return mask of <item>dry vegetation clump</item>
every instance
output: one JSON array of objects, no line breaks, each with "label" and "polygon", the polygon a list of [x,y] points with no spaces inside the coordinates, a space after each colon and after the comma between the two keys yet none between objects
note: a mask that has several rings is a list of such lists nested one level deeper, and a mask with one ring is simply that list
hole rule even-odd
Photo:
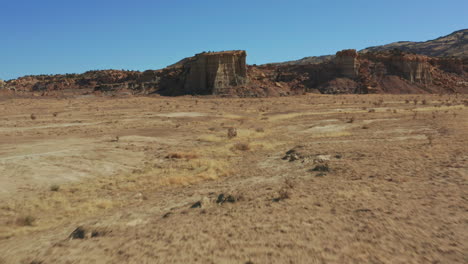
[{"label": "dry vegetation clump", "polygon": [[168,159],[184,159],[188,160],[195,159],[199,157],[197,154],[193,153],[178,152],[174,152],[169,154],[165,157]]},{"label": "dry vegetation clump", "polygon": [[237,136],[237,132],[236,128],[231,127],[229,128],[228,129],[227,136],[230,140],[231,139]]},{"label": "dry vegetation clump", "polygon": [[295,184],[291,178],[286,178],[282,186],[278,191],[278,196],[273,199],[274,202],[277,202],[291,198],[292,189],[294,188]]},{"label": "dry vegetation clump", "polygon": [[273,201],[278,202],[282,200],[289,199],[291,196],[290,190],[286,188],[281,188],[278,192],[278,197],[274,198]]},{"label": "dry vegetation clump", "polygon": [[330,170],[328,163],[319,163],[321,164],[317,164],[311,171],[318,172],[329,172]]},{"label": "dry vegetation clump", "polygon": [[245,151],[249,151],[250,149],[250,145],[248,143],[244,143],[238,142],[233,145],[233,149],[236,150]]},{"label": "dry vegetation clump", "polygon": [[376,106],[381,106],[383,104],[384,100],[382,99],[377,100],[379,101],[372,103]]},{"label": "dry vegetation clump", "polygon": [[37,219],[33,216],[29,215],[24,215],[26,216],[21,216],[16,219],[15,223],[19,226],[33,226],[36,220]]},{"label": "dry vegetation clump", "polygon": [[234,196],[235,195],[220,193],[222,194],[219,194],[216,200],[216,203],[219,204],[230,203],[234,203],[238,201],[242,197],[238,197]]},{"label": "dry vegetation clump", "polygon": [[55,192],[59,191],[60,187],[60,186],[56,184],[52,184],[54,185],[51,185],[49,189],[51,189],[49,190]]},{"label": "dry vegetation clump", "polygon": [[35,114],[33,112],[30,116],[31,120],[36,120],[37,118]]}]

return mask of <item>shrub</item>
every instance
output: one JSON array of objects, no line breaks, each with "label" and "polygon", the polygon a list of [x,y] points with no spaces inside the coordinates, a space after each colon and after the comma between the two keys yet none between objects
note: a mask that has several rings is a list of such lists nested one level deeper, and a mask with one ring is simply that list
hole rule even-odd
[{"label": "shrub", "polygon": [[171,159],[185,159],[189,160],[198,158],[198,155],[193,153],[192,153],[174,152],[167,155],[166,158]]},{"label": "shrub", "polygon": [[284,200],[290,198],[291,195],[290,194],[289,190],[285,188],[283,188],[278,191],[278,194],[280,196],[276,199],[280,200]]},{"label": "shrub", "polygon": [[231,139],[237,136],[237,130],[235,128],[231,127],[227,129],[229,130],[228,131],[227,135],[229,139]]},{"label": "shrub", "polygon": [[36,220],[36,218],[30,215],[25,215],[27,216],[22,216],[16,219],[16,224],[20,226],[33,226],[33,225]]},{"label": "shrub", "polygon": [[233,146],[235,150],[246,151],[250,150],[250,147],[248,143],[237,143]]},{"label": "shrub", "polygon": [[314,171],[325,172],[329,172],[329,167],[327,163],[321,163],[323,164],[318,164],[311,170]]}]

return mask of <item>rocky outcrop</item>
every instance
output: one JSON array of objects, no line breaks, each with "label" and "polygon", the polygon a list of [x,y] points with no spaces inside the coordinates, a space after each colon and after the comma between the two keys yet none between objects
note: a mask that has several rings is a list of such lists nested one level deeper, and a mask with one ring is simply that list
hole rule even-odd
[{"label": "rocky outcrop", "polygon": [[452,93],[457,92],[464,93],[468,92],[466,85],[468,77],[465,71],[465,61],[458,59],[448,59],[434,58],[397,51],[379,52],[374,52],[359,54],[354,50],[345,50],[337,53],[334,60],[318,64],[300,65],[266,65],[257,67],[265,72],[276,72],[276,76],[271,76],[268,80],[263,80],[263,85],[272,87],[277,82],[282,82],[282,86],[287,90],[293,93],[300,93],[300,91],[311,92],[317,91],[328,94],[351,93],[441,93],[445,92]]},{"label": "rocky outcrop", "polygon": [[328,94],[351,94],[356,93],[360,86],[357,82],[351,79],[347,78],[335,78],[337,79],[333,79],[326,83],[320,86],[318,89],[321,93]]},{"label": "rocky outcrop", "polygon": [[[430,63],[435,66],[446,72],[448,72],[458,74],[463,74],[466,70],[467,72],[468,68],[464,70],[464,67],[468,67],[468,64],[463,62],[465,60],[458,58],[435,58],[431,59]],[[466,60],[468,63],[468,57]]]},{"label": "rocky outcrop", "polygon": [[157,72],[158,80],[157,88],[155,92],[165,95],[173,96],[186,94],[199,95],[234,95],[238,94],[240,89],[244,88],[248,83],[248,79],[246,60],[246,51],[204,52],[182,60],[177,63]]},{"label": "rocky outcrop", "polygon": [[356,50],[352,49],[347,49],[349,50],[345,50],[337,52],[334,61],[340,73],[341,74],[345,77],[353,79],[357,77],[358,76],[359,68],[360,62],[359,64],[358,54]]},{"label": "rocky outcrop", "polygon": [[0,78],[0,89],[3,89],[4,88],[6,83],[2,80]]},{"label": "rocky outcrop", "polygon": [[426,84],[432,84],[432,79],[431,72],[433,67],[430,63],[430,58],[426,56],[405,53],[398,51],[389,52],[369,53],[361,56],[363,58],[375,63],[381,63],[384,68],[385,74],[397,75],[407,80],[411,83]]},{"label": "rocky outcrop", "polygon": [[229,94],[232,87],[236,87],[246,85],[247,81],[246,51],[227,51],[225,52],[214,52],[197,54],[193,59],[183,65],[186,70],[186,76],[184,86],[184,90],[194,92],[192,93],[213,94]]},{"label": "rocky outcrop", "polygon": [[168,96],[189,95],[213,95],[251,97],[266,96],[282,96],[300,94],[307,92],[318,92],[326,94],[361,93],[468,93],[468,60],[453,58],[435,58],[398,51],[370,52],[359,54],[354,50],[345,50],[337,53],[333,60],[327,60],[321,63],[305,64],[276,64],[246,66],[246,51],[233,51],[201,53],[160,70],[148,70],[143,72],[110,70],[91,71],[80,74],[27,76],[8,81],[4,86],[15,92],[40,92],[45,95],[50,91],[72,91],[79,93],[96,92],[94,93],[148,94],[155,93]]}]

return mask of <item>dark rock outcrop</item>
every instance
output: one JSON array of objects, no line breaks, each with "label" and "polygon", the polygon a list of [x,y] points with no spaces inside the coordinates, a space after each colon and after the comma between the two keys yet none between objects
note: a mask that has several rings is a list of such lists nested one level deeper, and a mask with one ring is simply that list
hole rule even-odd
[{"label": "dark rock outcrop", "polygon": [[339,72],[345,77],[350,78],[352,79],[357,77],[359,72],[359,66],[360,64],[358,58],[358,53],[353,49],[348,49],[350,50],[345,50],[337,52],[334,61]]}]

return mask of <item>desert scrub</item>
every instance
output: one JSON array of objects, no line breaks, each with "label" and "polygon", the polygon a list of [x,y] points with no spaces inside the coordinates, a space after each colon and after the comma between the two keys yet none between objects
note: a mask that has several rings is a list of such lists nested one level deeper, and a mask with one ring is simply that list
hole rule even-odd
[{"label": "desert scrub", "polygon": [[329,165],[327,163],[321,163],[323,164],[318,164],[310,171],[318,172],[316,171],[321,172],[329,172],[330,170]]},{"label": "desert scrub", "polygon": [[233,149],[234,150],[246,151],[250,150],[250,147],[248,143],[239,143],[241,142],[234,144]]},{"label": "desert scrub", "polygon": [[231,139],[237,136],[237,132],[236,128],[231,127],[229,128],[228,129],[227,136],[230,140]]},{"label": "desert scrub", "polygon": [[15,223],[19,226],[33,226],[33,225],[36,220],[35,216],[27,215],[25,216],[21,216],[16,219]]},{"label": "desert scrub", "polygon": [[189,160],[198,158],[198,155],[194,153],[176,152],[174,152],[167,155],[166,158],[171,159],[184,159]]},{"label": "desert scrub", "polygon": [[52,184],[54,185],[51,185],[49,189],[51,189],[49,190],[55,192],[59,191],[60,187],[60,186],[56,184]]}]

